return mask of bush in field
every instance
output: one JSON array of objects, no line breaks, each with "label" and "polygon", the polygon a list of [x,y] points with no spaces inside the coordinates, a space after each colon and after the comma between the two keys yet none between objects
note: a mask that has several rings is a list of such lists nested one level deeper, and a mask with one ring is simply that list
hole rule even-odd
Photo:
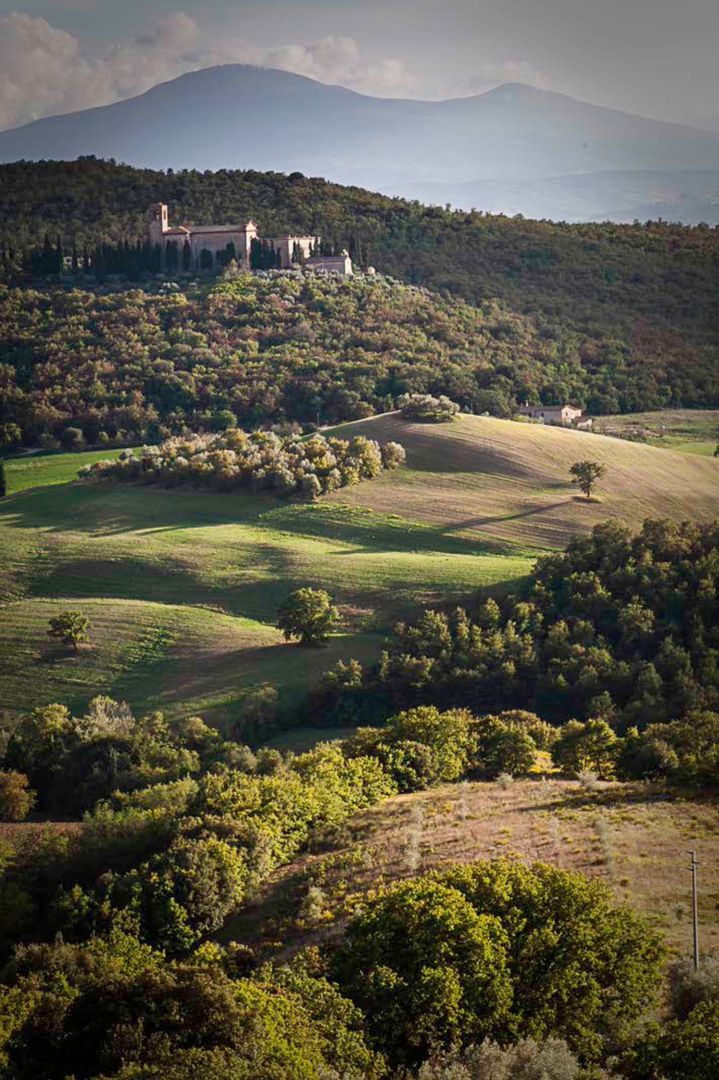
[{"label": "bush in field", "polygon": [[696,1006],[704,1002],[719,1003],[719,961],[715,956],[705,955],[701,959],[698,967],[695,971],[692,961],[680,957],[671,967],[669,974],[670,1006],[673,1016],[680,1020],[685,1020]]},{"label": "bush in field", "polygon": [[398,407],[405,418],[421,422],[446,422],[452,420],[459,412],[459,405],[444,395],[437,397],[427,394],[403,394],[398,400]]},{"label": "bush in field", "polygon": [[302,645],[317,645],[327,641],[338,618],[338,613],[329,594],[323,589],[301,588],[291,593],[279,609],[277,619],[277,627],[282,630],[286,640],[298,638]]},{"label": "bush in field", "polygon": [[245,432],[234,427],[216,434],[179,436],[167,440],[159,446],[146,446],[138,451],[123,451],[116,460],[99,461],[80,470],[80,477],[100,477],[148,483],[161,483],[168,486],[192,484],[211,487],[223,491],[248,488],[257,493],[269,490],[283,497],[298,493],[310,498],[375,477],[402,464],[405,458],[404,449],[397,443],[380,444],[361,435],[348,440],[316,433],[305,439],[295,433],[280,435],[272,431]]},{"label": "bush in field", "polygon": [[683,1021],[674,1020],[662,1025],[653,1025],[637,1042],[625,1064],[625,1074],[629,1080],[715,1080],[719,1073],[719,1003],[715,1001],[705,1001],[695,1007]]},{"label": "bush in field", "polygon": [[406,459],[406,452],[401,444],[394,442],[390,442],[381,445],[381,456],[384,469],[392,469],[405,463]]},{"label": "bush in field", "polygon": [[624,907],[617,907],[606,885],[539,863],[531,869],[503,859],[457,868],[388,887],[371,899],[350,925],[333,958],[332,969],[341,988],[365,1013],[371,1037],[396,1063],[417,1063],[432,1051],[465,1046],[489,1038],[564,1038],[571,1050],[590,1060],[598,1058],[605,1045],[627,1031],[655,998],[664,951],[660,937],[647,921]]},{"label": "bush in field", "polygon": [[466,774],[473,756],[472,715],[465,709],[441,711],[434,706],[423,706],[400,713],[389,719],[383,728],[359,728],[353,737],[345,743],[346,752],[352,756],[369,755],[378,758],[402,791],[411,791],[438,784],[452,782]]},{"label": "bush in field", "polygon": [[684,718],[665,723],[651,724],[641,733],[635,727],[627,732],[619,762],[621,775],[631,778],[671,777],[694,784],[716,784],[719,780],[719,712],[707,710],[692,710]]},{"label": "bush in field", "polygon": [[69,644],[76,653],[79,649],[79,645],[89,640],[88,630],[90,626],[90,619],[78,611],[66,611],[49,620],[48,636],[58,639],[64,644]]},{"label": "bush in field", "polygon": [[476,768],[492,777],[496,777],[503,773],[513,776],[527,773],[535,763],[538,749],[552,738],[545,729],[551,727],[533,714],[518,709],[497,715],[487,715],[477,720],[474,726],[477,742],[475,756]]},{"label": "bush in field", "polygon": [[14,771],[1,771],[0,776],[0,820],[11,822],[23,821],[31,810],[35,802],[35,793],[29,789],[28,778],[22,773]]}]

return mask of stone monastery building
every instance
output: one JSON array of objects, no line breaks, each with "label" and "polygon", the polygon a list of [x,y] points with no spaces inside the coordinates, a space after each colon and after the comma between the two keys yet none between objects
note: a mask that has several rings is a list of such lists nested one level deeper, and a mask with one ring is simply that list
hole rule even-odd
[{"label": "stone monastery building", "polygon": [[211,257],[211,265],[216,265],[229,252],[243,270],[253,267],[253,253],[259,245],[266,251],[273,250],[277,268],[288,269],[298,262],[310,269],[339,273],[343,276],[351,276],[353,271],[351,258],[345,250],[338,256],[319,255],[320,236],[286,236],[268,239],[259,237],[257,227],[253,221],[240,225],[169,226],[167,204],[157,203],[150,208],[148,216],[148,239],[151,244],[161,246],[164,255],[167,249],[166,244],[177,244],[179,264],[182,265],[185,244],[189,245],[191,269],[202,269]]}]

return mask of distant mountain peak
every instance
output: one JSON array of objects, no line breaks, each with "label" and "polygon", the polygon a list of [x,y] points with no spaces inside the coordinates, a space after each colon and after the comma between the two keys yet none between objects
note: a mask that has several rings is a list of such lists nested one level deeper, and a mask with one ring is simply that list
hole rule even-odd
[{"label": "distant mountain peak", "polygon": [[[0,134],[0,161],[76,158],[88,155],[159,169],[248,169],[304,174],[414,198],[421,191],[434,202],[489,208],[486,184],[513,193],[510,199],[491,199],[491,209],[545,216],[566,218],[608,215],[627,202],[623,195],[629,177],[654,177],[652,188],[648,179],[631,183],[631,206],[650,206],[657,190],[674,191],[667,179],[683,171],[682,193],[689,193],[693,219],[717,220],[716,198],[704,199],[708,176],[719,175],[719,135],[592,105],[559,93],[518,82],[503,83],[479,95],[444,101],[376,98],[285,71],[244,64],[229,64],[190,72],[154,87],[140,96],[106,106],[42,120]],[[621,176],[622,190],[603,181],[602,192],[588,207],[586,176]],[[566,178],[560,199],[544,197],[547,180]],[[582,183],[582,196],[573,195],[573,177]],[[694,173],[702,191],[691,189]]]}]

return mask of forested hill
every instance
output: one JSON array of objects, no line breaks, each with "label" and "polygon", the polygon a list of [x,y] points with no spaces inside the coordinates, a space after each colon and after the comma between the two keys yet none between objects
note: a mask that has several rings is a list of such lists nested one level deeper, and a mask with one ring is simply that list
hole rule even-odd
[{"label": "forested hill", "polygon": [[495,297],[507,300],[515,310],[534,313],[551,325],[563,322],[595,334],[597,329],[631,343],[632,335],[677,330],[690,342],[711,341],[719,323],[719,229],[656,223],[632,226],[605,224],[571,225],[451,211],[300,176],[247,171],[181,172],[141,170],[87,158],[76,162],[24,162],[0,166],[0,235],[2,245],[17,249],[41,244],[47,232],[53,241],[59,232],[67,248],[144,238],[147,207],[158,200],[169,204],[172,221],[218,223],[254,218],[266,234],[277,235],[284,230],[321,234],[332,243],[350,246],[357,259],[409,282],[449,290],[473,302]]},{"label": "forested hill", "polygon": [[93,444],[116,438],[136,442],[185,430],[220,430],[239,421],[244,426],[283,420],[335,422],[389,409],[404,391],[447,393],[468,410],[508,417],[521,400],[578,400],[594,411],[613,412],[682,401],[719,400],[719,377],[709,349],[699,350],[690,366],[681,350],[631,355],[627,347],[597,336],[582,344],[577,335],[561,325],[554,336],[533,317],[517,313],[499,300],[476,305],[376,276],[341,280],[294,271],[257,275],[243,274],[233,280],[169,291],[163,286],[95,290],[6,288],[0,284],[0,403],[4,420],[0,438],[31,444],[52,437],[74,447],[76,435]]},{"label": "forested hill", "polygon": [[[163,337],[146,345],[150,361],[171,362],[181,383],[185,360],[176,335],[198,334],[210,374],[234,367],[253,341],[263,374],[251,399],[230,403],[240,419],[259,423],[284,416],[308,420],[309,398],[333,398],[327,419],[349,419],[384,406],[405,389],[448,393],[468,408],[502,415],[524,397],[548,402],[571,398],[598,414],[667,407],[719,405],[719,230],[653,223],[643,226],[569,225],[446,211],[302,176],[251,172],[152,172],[95,160],[75,162],[18,163],[0,167],[0,251],[19,251],[60,235],[66,249],[141,239],[148,205],[159,200],[169,203],[174,221],[211,222],[254,220],[271,236],[286,230],[321,233],[331,243],[350,246],[358,263],[435,291],[420,304],[410,292],[380,293],[360,286],[304,303],[305,290],[282,312],[273,287],[257,286],[252,309],[228,307],[218,325],[202,283],[189,305],[167,317],[155,297],[158,282],[116,283],[115,289],[144,287],[142,294],[103,299],[82,273],[57,292],[57,279],[33,282],[43,293],[4,295],[0,371],[5,364],[12,416],[31,437],[77,422],[101,403],[89,389],[64,400],[79,371],[67,347],[73,335],[72,311],[82,311],[89,328],[78,349],[93,366],[122,352],[118,328],[147,320]],[[224,408],[225,398],[199,401],[189,385],[157,400],[143,389],[142,418],[117,421],[122,429],[146,427],[145,404],[161,416]],[[58,412],[44,413],[56,363],[73,376],[59,391]],[[67,304],[62,298],[71,283],[91,291]],[[267,374],[275,388],[267,401],[260,385]],[[118,357],[117,392],[129,374]],[[260,377],[243,367],[248,385]],[[297,396],[297,378],[309,389]],[[138,374],[140,391],[149,376]],[[50,358],[48,340],[58,341]],[[469,300],[472,310],[452,300]]]}]

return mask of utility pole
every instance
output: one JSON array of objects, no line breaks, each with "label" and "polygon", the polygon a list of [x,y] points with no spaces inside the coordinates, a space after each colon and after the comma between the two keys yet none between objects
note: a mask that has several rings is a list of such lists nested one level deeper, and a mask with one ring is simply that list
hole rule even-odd
[{"label": "utility pole", "polygon": [[691,862],[689,869],[692,875],[692,900],[693,922],[693,964],[695,972],[698,968],[699,964],[699,935],[698,912],[697,885],[697,872],[699,864],[696,858],[696,850],[690,850]]}]

